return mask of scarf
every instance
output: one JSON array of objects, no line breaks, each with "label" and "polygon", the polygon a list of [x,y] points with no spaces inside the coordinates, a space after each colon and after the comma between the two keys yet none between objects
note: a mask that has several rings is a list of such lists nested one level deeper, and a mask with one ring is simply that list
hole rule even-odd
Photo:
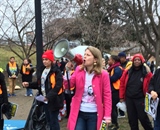
[{"label": "scarf", "polygon": [[112,69],[118,66],[120,66],[120,62],[116,62],[116,63],[112,65],[107,69],[109,71],[107,72],[111,72]]}]

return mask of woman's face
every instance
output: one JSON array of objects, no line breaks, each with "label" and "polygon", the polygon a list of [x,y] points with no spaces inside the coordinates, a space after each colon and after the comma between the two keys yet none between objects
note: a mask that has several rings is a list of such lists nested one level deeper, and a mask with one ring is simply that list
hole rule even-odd
[{"label": "woman's face", "polygon": [[46,67],[50,67],[52,62],[48,59],[47,58],[43,58],[43,65]]},{"label": "woman's face", "polygon": [[111,56],[108,61],[108,63],[111,67],[112,64],[114,64],[114,61]]},{"label": "woman's face", "polygon": [[137,67],[141,66],[142,62],[140,58],[138,57],[136,57],[133,62],[135,67]]},{"label": "woman's face", "polygon": [[28,60],[26,59],[22,62],[26,65],[28,64]]},{"label": "woman's face", "polygon": [[93,66],[94,62],[96,62],[96,61],[92,53],[87,49],[84,54],[84,58],[83,63],[85,67]]}]

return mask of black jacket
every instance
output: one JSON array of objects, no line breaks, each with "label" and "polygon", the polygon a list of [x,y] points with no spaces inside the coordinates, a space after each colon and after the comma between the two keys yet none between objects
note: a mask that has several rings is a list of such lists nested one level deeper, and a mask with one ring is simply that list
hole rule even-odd
[{"label": "black jacket", "polygon": [[[33,67],[32,69],[31,69],[29,74],[28,75],[23,73],[23,67],[22,69],[23,65],[23,63],[21,66],[20,73],[22,76],[22,82],[32,82],[32,75],[34,71]],[[31,65],[31,67],[32,67],[32,66]]]},{"label": "black jacket", "polygon": [[[63,102],[64,100],[63,93],[59,95],[58,96],[58,92],[63,88],[63,78],[60,70],[56,65],[52,65],[51,69],[48,75],[47,76],[45,83],[46,97],[48,100],[48,106],[49,106],[48,108],[52,111],[58,110],[59,109],[63,107]],[[40,90],[39,91],[39,94],[42,94],[41,89],[41,77],[36,78],[38,79],[37,82],[35,82],[29,83],[29,88],[36,89]],[[54,88],[52,89],[51,83],[50,81],[50,77],[54,72],[55,74],[56,84]],[[44,65],[40,70],[40,74],[42,74],[42,73],[45,68]]]},{"label": "black jacket", "polygon": [[7,90],[5,81],[3,73],[0,72],[0,83],[2,91],[2,94],[0,94],[0,104],[7,103],[8,103],[8,101]]},{"label": "black jacket", "polygon": [[159,98],[160,96],[160,69],[157,69],[154,75],[151,79],[149,85],[149,92],[153,91],[152,90],[156,92],[157,92]]}]

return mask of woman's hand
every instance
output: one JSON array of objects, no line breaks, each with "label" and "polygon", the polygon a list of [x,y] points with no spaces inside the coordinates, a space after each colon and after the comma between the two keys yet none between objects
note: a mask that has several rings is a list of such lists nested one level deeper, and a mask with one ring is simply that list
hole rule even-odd
[{"label": "woman's hand", "polygon": [[157,92],[153,91],[151,91],[151,96],[154,101],[158,96]]},{"label": "woman's hand", "polygon": [[105,121],[107,125],[107,128],[111,122],[111,119],[105,119]]},{"label": "woman's hand", "polygon": [[29,82],[22,82],[22,86],[26,88],[27,87],[29,86]]},{"label": "woman's hand", "polygon": [[71,61],[67,62],[67,64],[65,66],[66,70],[73,70],[73,63]]}]

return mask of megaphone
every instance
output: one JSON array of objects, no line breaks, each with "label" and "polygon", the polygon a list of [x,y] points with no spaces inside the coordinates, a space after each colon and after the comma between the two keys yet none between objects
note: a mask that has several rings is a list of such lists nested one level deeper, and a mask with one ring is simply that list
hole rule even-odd
[{"label": "megaphone", "polygon": [[73,59],[74,57],[74,55],[70,52],[69,41],[65,39],[61,39],[63,40],[58,41],[55,46],[54,49],[54,57],[57,59],[59,59],[65,56],[67,59]]},{"label": "megaphone", "polygon": [[70,43],[67,39],[63,39],[59,41],[55,44],[55,45],[53,49],[54,51],[54,57],[57,59],[59,59],[63,57],[67,58],[67,59],[75,61],[77,64],[81,64],[82,62],[83,57],[82,56],[84,55],[85,49],[89,46],[80,46],[80,44],[78,44],[75,42],[76,43],[72,42],[71,43],[72,48],[73,46],[77,46],[75,48],[71,49],[70,44]]}]

